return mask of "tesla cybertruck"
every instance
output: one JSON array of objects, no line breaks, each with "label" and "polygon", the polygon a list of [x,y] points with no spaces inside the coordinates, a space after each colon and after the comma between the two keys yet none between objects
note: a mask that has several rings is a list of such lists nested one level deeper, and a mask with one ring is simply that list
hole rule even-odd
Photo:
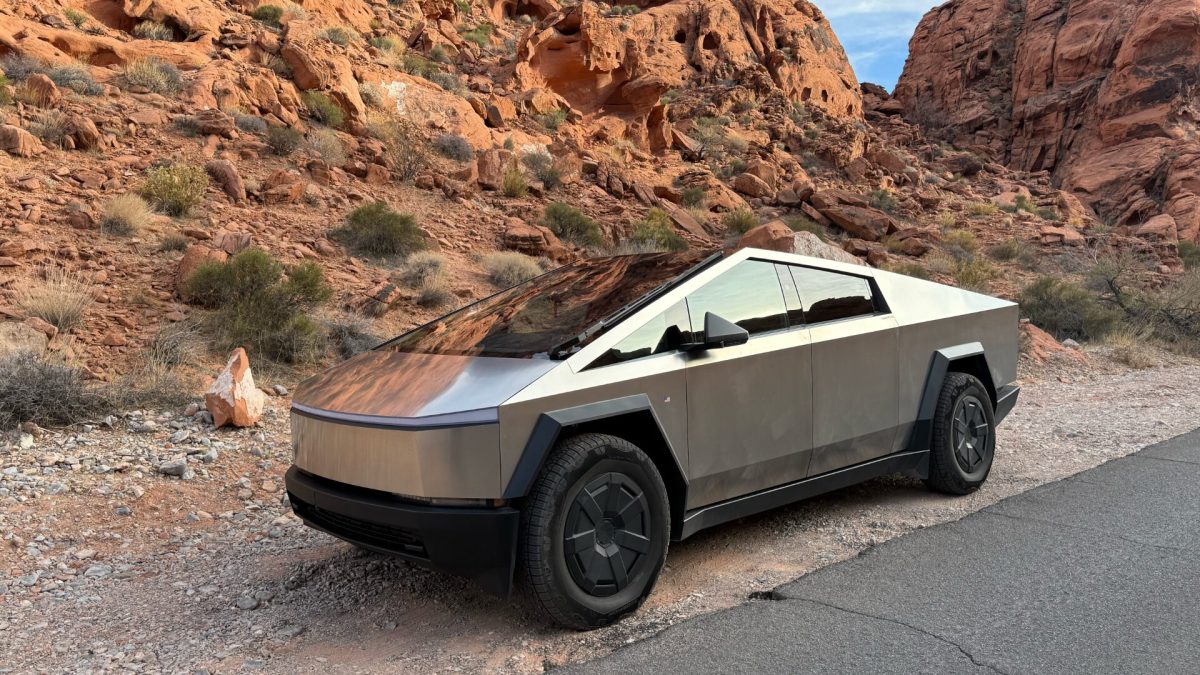
[{"label": "tesla cybertruck", "polygon": [[301,384],[292,405],[294,464],[285,477],[293,511],[309,525],[357,545],[472,578],[488,591],[507,597],[519,568],[533,595],[554,620],[579,630],[605,625],[636,609],[650,592],[663,565],[669,543],[723,523],[893,472],[915,472],[935,491],[968,494],[985,482],[993,462],[996,426],[1017,403],[1018,308],[1011,302],[868,267],[746,248],[727,254],[659,253],[589,259],[570,264],[430,322]]}]

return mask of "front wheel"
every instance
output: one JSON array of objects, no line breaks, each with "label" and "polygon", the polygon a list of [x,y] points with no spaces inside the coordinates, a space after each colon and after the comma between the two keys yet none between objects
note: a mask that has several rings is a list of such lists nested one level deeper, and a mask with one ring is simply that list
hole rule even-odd
[{"label": "front wheel", "polygon": [[534,486],[522,515],[520,550],[522,565],[535,599],[552,619],[571,628],[586,630],[609,625],[637,609],[651,591],[665,561],[669,534],[669,510],[665,486],[656,466],[640,449],[619,437],[590,433],[568,439],[556,446]]},{"label": "front wheel", "polygon": [[927,485],[935,490],[951,494],[962,495],[975,491],[986,481],[993,463],[995,448],[995,422],[991,399],[985,387],[977,378],[965,373],[952,372],[947,374],[935,411]]}]

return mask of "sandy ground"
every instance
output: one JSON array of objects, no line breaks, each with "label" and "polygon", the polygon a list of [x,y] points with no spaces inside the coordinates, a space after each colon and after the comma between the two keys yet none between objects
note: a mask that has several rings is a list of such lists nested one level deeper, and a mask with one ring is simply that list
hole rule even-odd
[{"label": "sandy ground", "polygon": [[[467,582],[359,550],[299,525],[280,502],[288,452],[284,399],[276,399],[261,430],[213,433],[168,416],[142,432],[97,429],[83,435],[49,434],[27,450],[11,448],[0,455],[0,467],[36,465],[3,477],[9,492],[0,493],[0,532],[9,545],[0,547],[0,672],[124,671],[295,672],[536,672],[604,654],[688,618],[747,601],[749,597],[908,531],[959,518],[1011,494],[1072,474],[1200,425],[1200,365],[1129,371],[1093,353],[1091,366],[1024,367],[1021,403],[1000,430],[995,469],[983,490],[962,499],[928,493],[917,479],[893,476],[711,530],[672,546],[659,585],[641,612],[615,626],[588,633],[565,632],[546,622],[524,602],[493,599]],[[197,474],[186,480],[157,473],[156,465],[186,451]],[[74,470],[68,462],[43,462],[72,452],[93,458]],[[216,458],[196,459],[216,446]]]}]

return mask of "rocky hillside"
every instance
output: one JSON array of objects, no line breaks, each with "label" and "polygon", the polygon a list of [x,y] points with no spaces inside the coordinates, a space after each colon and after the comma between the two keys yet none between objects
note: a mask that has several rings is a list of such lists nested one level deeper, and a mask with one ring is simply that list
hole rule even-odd
[{"label": "rocky hillside", "polygon": [[[90,377],[108,381],[189,361],[210,373],[234,345],[290,366],[313,368],[559,263],[592,254],[744,244],[854,257],[870,264],[1011,297],[1039,274],[1071,274],[1100,250],[1137,250],[1154,261],[1145,272],[1155,285],[1183,271],[1174,233],[1195,237],[1185,156],[1172,151],[1189,143],[1178,95],[1192,82],[1170,65],[1187,45],[1145,12],[1113,6],[1109,63],[1135,65],[1084,67],[1094,49],[1078,47],[1072,78],[1006,69],[1011,56],[1034,69],[1036,27],[1073,26],[1031,11],[1016,19],[999,2],[952,1],[923,22],[899,96],[859,83],[820,9],[804,0],[648,0],[626,5],[548,0],[279,0],[51,0],[35,3],[0,3],[0,353],[29,349],[84,368]],[[1161,60],[1151,69],[1130,38],[1144,33]],[[1141,236],[1161,212],[1172,220],[1159,240]],[[194,332],[209,349],[179,347],[178,334]],[[975,33],[970,50],[954,37]],[[1111,231],[1109,220],[1138,226]]]},{"label": "rocky hillside", "polygon": [[1200,242],[1200,138],[1197,134],[1200,76],[1200,4],[1193,0],[1100,0],[1092,2],[1065,2],[1061,0],[952,0],[926,14],[911,41],[911,54],[895,93],[907,118],[960,145],[984,151],[1007,166],[1027,172],[1047,172],[1055,182],[1076,195],[1106,223],[1149,240]]}]

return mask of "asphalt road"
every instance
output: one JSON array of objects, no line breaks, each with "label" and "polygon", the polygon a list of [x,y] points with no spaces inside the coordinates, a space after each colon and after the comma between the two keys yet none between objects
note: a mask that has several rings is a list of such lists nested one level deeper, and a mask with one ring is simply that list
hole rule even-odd
[{"label": "asphalt road", "polygon": [[1200,429],[1077,475],[1007,499],[963,519],[900,537],[777,589],[770,597],[690,621],[575,670],[592,673],[979,673],[1200,673],[1200,434]]}]

